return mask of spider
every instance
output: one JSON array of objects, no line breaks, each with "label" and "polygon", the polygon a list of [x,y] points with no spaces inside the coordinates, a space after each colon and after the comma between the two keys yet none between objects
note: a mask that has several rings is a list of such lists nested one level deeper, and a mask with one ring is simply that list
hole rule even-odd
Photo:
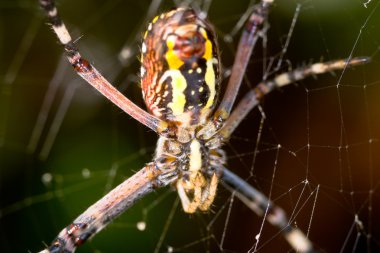
[{"label": "spider", "polygon": [[[264,196],[235,175],[226,168],[226,157],[222,147],[239,124],[254,107],[258,105],[261,98],[276,88],[292,83],[310,76],[368,62],[367,58],[354,58],[314,64],[279,75],[273,79],[264,81],[248,92],[232,111],[235,100],[254,46],[263,32],[270,8],[274,0],[262,0],[254,7],[241,36],[228,84],[223,98],[218,102],[220,86],[220,63],[218,47],[214,30],[210,23],[190,8],[178,8],[157,16],[153,19],[144,35],[141,50],[141,82],[143,97],[149,112],[142,109],[126,98],[115,88],[86,60],[82,57],[58,13],[53,0],[39,0],[58,38],[63,45],[70,63],[78,74],[108,99],[142,124],[156,132],[159,137],[153,161],[90,207],[70,225],[64,228],[45,252],[74,252],[76,248],[98,232],[134,203],[138,199],[157,188],[171,184],[176,188],[184,211],[190,213],[209,210],[215,198],[219,181],[224,181],[240,192],[241,197],[253,201],[257,213],[267,213],[267,219],[281,228],[290,243],[303,235],[301,231],[288,225],[281,210],[275,206]],[[312,245],[305,238],[303,243],[293,246],[302,252],[311,251]]]}]

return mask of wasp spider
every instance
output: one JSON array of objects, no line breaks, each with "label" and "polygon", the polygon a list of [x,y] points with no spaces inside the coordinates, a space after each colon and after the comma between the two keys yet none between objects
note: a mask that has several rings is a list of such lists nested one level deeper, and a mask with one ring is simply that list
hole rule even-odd
[{"label": "wasp spider", "polygon": [[[248,92],[232,111],[235,100],[253,49],[264,28],[270,8],[274,0],[263,0],[255,5],[241,36],[231,74],[223,98],[218,100],[220,88],[220,63],[218,47],[214,31],[210,23],[190,8],[179,8],[156,16],[147,27],[141,48],[141,82],[143,97],[149,112],[141,109],[115,89],[89,62],[82,57],[64,24],[59,16],[53,0],[40,0],[40,4],[48,17],[55,33],[63,45],[70,63],[78,74],[108,99],[142,124],[156,132],[159,137],[154,159],[133,176],[121,184],[84,212],[70,225],[63,230],[45,252],[73,252],[76,248],[98,232],[141,197],[156,188],[171,184],[177,189],[184,212],[208,211],[215,198],[219,180],[227,182],[255,202],[259,212],[265,210],[272,216],[278,215],[281,219],[270,219],[282,229],[287,223],[283,215],[279,215],[280,209],[276,207],[264,196],[226,169],[226,159],[222,146],[251,109],[257,105],[262,97],[277,87],[281,87],[311,75],[319,74],[366,62],[367,58],[355,58],[315,64],[297,69],[280,75],[271,80],[264,81]],[[291,237],[303,238],[302,232],[287,225],[288,229],[284,230],[291,244]],[[310,251],[313,245],[305,239],[303,244],[292,245],[302,252]]]}]

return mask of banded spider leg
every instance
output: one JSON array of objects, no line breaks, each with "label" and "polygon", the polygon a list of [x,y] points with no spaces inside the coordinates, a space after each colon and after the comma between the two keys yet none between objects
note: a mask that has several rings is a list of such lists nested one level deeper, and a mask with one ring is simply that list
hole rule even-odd
[{"label": "banded spider leg", "polygon": [[[367,58],[357,58],[314,64],[308,67],[297,69],[261,83],[247,94],[230,114],[233,105],[253,49],[265,23],[273,0],[263,0],[256,5],[240,40],[238,50],[225,95],[213,116],[213,121],[196,134],[198,138],[209,140],[207,144],[207,148],[221,147],[248,113],[252,109],[259,104],[261,98],[272,91],[276,87],[281,87],[300,80],[308,76],[320,74],[330,71],[367,62]],[[96,234],[119,215],[133,205],[134,202],[159,187],[164,187],[178,179],[178,170],[163,171],[156,161],[147,164],[144,168],[118,186],[84,212],[70,225],[62,230],[50,247],[42,252],[73,252],[77,247]],[[111,101],[140,122],[162,136],[172,138],[179,133],[169,123],[143,110],[126,98],[119,92],[87,61],[82,58],[64,24],[58,15],[57,10],[52,0],[40,0],[41,5],[49,18],[54,30],[67,53],[69,61],[77,73]],[[230,189],[237,192],[236,196],[260,216],[264,216],[266,220],[283,231],[285,237],[296,251],[303,252],[310,252],[314,250],[312,244],[300,230],[291,226],[283,210],[276,206],[266,197],[243,180],[224,167],[220,166],[215,169],[221,180]],[[204,190],[212,192],[202,196],[203,204],[196,203],[193,209],[207,209],[211,204],[215,195],[216,185]],[[216,179],[210,183],[216,184]],[[187,195],[183,191],[181,195]],[[213,173],[210,177],[215,178]]]}]

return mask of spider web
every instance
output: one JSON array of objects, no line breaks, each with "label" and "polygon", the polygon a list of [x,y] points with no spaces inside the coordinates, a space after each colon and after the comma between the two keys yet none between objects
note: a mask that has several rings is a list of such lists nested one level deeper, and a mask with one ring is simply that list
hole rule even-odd
[{"label": "spider web", "polygon": [[[235,132],[227,146],[228,168],[265,194],[286,211],[291,225],[300,228],[310,239],[317,250],[324,252],[375,252],[380,250],[379,205],[380,163],[378,156],[380,149],[380,79],[378,74],[380,39],[378,31],[380,22],[379,1],[342,0],[338,1],[282,1],[276,3],[270,14],[270,27],[262,43],[256,48],[247,72],[240,95],[263,79],[304,64],[356,56],[371,56],[371,64],[309,79],[273,92],[266,97],[260,107],[253,110]],[[34,1],[1,1],[0,44],[1,49],[0,73],[1,77],[0,126],[1,252],[36,252],[53,239],[59,231],[104,194],[137,171],[152,158],[156,136],[105,100],[75,75],[62,57],[62,51]],[[80,248],[78,252],[280,252],[293,251],[279,231],[249,209],[229,191],[219,185],[217,198],[209,214],[184,214],[173,189],[161,189],[141,200],[91,241]],[[71,1],[58,2],[61,14],[85,56],[131,99],[143,107],[141,92],[137,86],[139,65],[137,58],[141,35],[152,16],[187,1]],[[254,3],[247,1],[219,1],[193,1],[194,7],[204,10],[215,27],[218,35],[226,79],[232,64],[245,12]],[[120,64],[118,56],[122,46],[124,59]]]}]

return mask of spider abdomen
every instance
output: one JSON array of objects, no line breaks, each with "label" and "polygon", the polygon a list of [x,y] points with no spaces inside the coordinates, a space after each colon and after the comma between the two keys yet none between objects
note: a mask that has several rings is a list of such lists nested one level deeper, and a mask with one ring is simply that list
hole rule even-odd
[{"label": "spider abdomen", "polygon": [[180,8],[155,17],[144,36],[141,58],[142,63],[141,70],[141,81],[144,100],[150,112],[160,118],[167,121],[178,122],[183,126],[198,125],[204,123],[215,106],[219,85],[219,62],[218,51],[213,30],[209,23],[197,16],[192,9]]}]

